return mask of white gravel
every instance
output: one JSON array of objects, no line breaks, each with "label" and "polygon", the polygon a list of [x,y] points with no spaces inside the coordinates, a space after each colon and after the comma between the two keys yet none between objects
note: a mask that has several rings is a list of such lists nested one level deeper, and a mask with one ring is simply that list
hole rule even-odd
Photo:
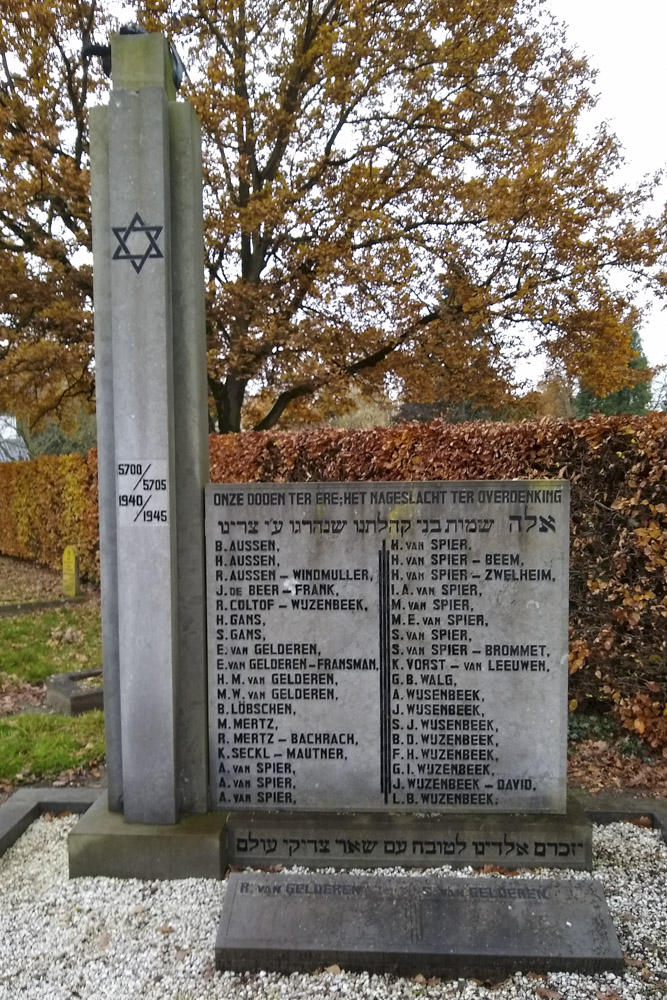
[{"label": "white gravel", "polygon": [[[155,882],[101,878],[68,881],[66,838],[77,817],[52,819],[44,816],[0,859],[0,1000],[23,998],[27,1000],[134,1000],[210,1000],[223,998],[273,1000],[356,997],[377,1000],[469,998],[565,1000],[667,1000],[667,848],[657,832],[622,823],[594,828],[595,877],[601,881],[628,965],[621,976],[603,973],[588,977],[570,974],[524,975],[519,973],[489,989],[473,980],[443,981],[341,973],[239,975],[214,971],[214,942],[226,884],[211,880]],[[542,869],[531,874],[536,877],[589,878],[590,874]],[[439,868],[423,874],[469,877],[473,871]],[[377,874],[407,874],[402,869]]]}]

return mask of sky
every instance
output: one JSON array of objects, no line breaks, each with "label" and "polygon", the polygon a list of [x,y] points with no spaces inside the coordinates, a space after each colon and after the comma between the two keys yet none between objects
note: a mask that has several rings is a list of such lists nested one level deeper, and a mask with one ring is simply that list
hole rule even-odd
[{"label": "sky", "polygon": [[[629,183],[667,166],[667,130],[665,126],[663,110],[667,89],[667,60],[664,53],[667,40],[667,3],[663,0],[635,0],[630,4],[612,0],[546,0],[546,5],[559,20],[567,24],[569,46],[586,55],[590,64],[598,70],[597,89],[600,95],[595,115],[609,122],[625,150],[626,162],[621,179]],[[652,304],[651,315],[645,317],[640,333],[644,351],[651,365],[667,364],[667,313],[659,302],[646,299],[647,304]],[[661,187],[661,202],[667,201],[667,182]],[[659,202],[654,210],[662,210]]]}]

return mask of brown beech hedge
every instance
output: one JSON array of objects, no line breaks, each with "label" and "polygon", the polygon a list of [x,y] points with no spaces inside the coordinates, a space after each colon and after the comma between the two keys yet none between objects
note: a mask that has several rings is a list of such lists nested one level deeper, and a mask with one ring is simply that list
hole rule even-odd
[{"label": "brown beech hedge", "polygon": [[[285,433],[267,432],[211,437],[211,479],[220,482],[269,482],[568,478],[571,483],[570,675],[571,707],[612,708],[626,726],[667,756],[667,413],[640,417],[594,417],[586,421],[542,420],[534,423],[410,424],[354,431],[325,429]],[[80,546],[82,571],[91,579],[98,579],[96,457],[94,451],[85,456],[43,457],[33,462],[0,465],[0,552],[58,567],[65,544]]]}]

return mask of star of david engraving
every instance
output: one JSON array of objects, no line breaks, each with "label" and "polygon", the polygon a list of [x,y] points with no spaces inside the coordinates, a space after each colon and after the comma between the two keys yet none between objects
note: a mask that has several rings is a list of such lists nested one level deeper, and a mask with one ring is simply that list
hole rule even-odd
[{"label": "star of david engraving", "polygon": [[[111,227],[119,245],[115,250],[112,257],[113,260],[129,260],[136,272],[140,273],[144,265],[148,259],[158,259],[164,256],[159,247],[157,242],[163,230],[163,226],[150,226],[145,224],[139,213],[135,214],[128,226]],[[145,250],[141,252],[132,252],[128,242],[134,234],[145,234],[146,240]],[[135,238],[132,242],[132,247],[141,246],[143,241]]]}]

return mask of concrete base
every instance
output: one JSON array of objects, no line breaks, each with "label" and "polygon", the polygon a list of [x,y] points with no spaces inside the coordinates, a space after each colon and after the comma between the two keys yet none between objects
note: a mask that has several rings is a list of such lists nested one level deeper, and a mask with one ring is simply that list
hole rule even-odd
[{"label": "concrete base", "polygon": [[46,610],[56,609],[73,604],[80,604],[88,600],[87,595],[82,595],[78,597],[65,597],[53,600],[20,602],[15,604],[8,604],[0,606],[0,617],[11,617]]},{"label": "concrete base", "polygon": [[607,792],[596,795],[589,795],[580,791],[570,792],[570,800],[576,802],[589,818],[591,822],[604,825],[614,822],[632,822],[642,817],[650,819],[653,828],[659,829],[665,842],[667,842],[667,798],[636,798],[629,795]]},{"label": "concrete base", "polygon": [[126,823],[122,815],[109,811],[106,793],[96,801],[70,834],[68,844],[70,877],[100,876],[149,879],[223,878],[227,863],[225,848],[225,815],[220,813],[187,817],[174,825],[158,825],[135,823]]}]

